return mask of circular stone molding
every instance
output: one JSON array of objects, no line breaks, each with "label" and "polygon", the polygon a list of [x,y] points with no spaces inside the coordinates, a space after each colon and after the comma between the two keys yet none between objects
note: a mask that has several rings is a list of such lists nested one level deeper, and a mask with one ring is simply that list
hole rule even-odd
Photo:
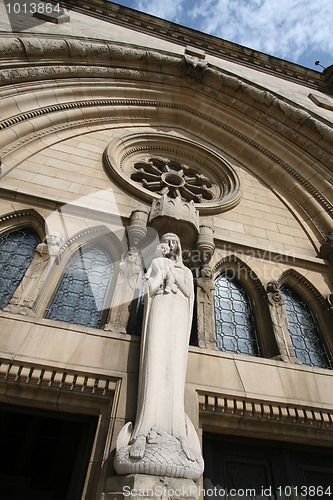
[{"label": "circular stone molding", "polygon": [[193,202],[201,215],[227,211],[231,209],[239,203],[241,196],[239,177],[233,168],[221,155],[210,149],[191,140],[165,134],[148,132],[132,134],[112,140],[104,151],[103,159],[104,167],[109,177],[139,199],[150,203],[164,195],[174,198],[180,197],[184,201]]}]

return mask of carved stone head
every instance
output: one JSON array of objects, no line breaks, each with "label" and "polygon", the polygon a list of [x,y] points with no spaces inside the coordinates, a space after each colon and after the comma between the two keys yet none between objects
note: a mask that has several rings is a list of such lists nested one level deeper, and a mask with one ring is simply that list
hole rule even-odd
[{"label": "carved stone head", "polygon": [[62,235],[57,231],[52,231],[45,237],[44,242],[50,247],[55,246],[60,247],[61,244],[63,240]]},{"label": "carved stone head", "polygon": [[208,281],[212,279],[212,268],[211,270],[210,266],[204,266],[201,270],[201,276],[204,280]]},{"label": "carved stone head", "polygon": [[167,233],[162,236],[161,240],[161,244],[166,244],[169,248],[169,255],[177,261],[181,261],[182,263],[182,252],[180,240],[178,236],[176,234],[172,233]]}]

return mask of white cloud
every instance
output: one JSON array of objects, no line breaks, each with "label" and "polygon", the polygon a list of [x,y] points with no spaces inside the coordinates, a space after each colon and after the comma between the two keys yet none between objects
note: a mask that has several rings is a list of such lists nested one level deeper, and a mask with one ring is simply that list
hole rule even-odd
[{"label": "white cloud", "polygon": [[332,34],[333,16],[333,0],[179,0],[133,0],[133,7],[156,16],[173,21],[251,48],[263,52],[296,62],[308,52],[322,52],[333,53],[333,38]]},{"label": "white cloud", "polygon": [[333,38],[331,33],[333,18],[333,2],[325,0],[252,0],[210,0],[203,4],[197,0],[191,16],[194,22],[200,23],[202,30],[220,37],[279,57],[297,60],[308,49],[315,50],[333,51]]},{"label": "white cloud", "polygon": [[183,0],[138,0],[134,2],[135,4],[135,8],[140,11],[145,12],[158,17],[164,19],[170,20],[174,22],[180,22],[180,19],[182,16],[183,7],[186,2]]}]

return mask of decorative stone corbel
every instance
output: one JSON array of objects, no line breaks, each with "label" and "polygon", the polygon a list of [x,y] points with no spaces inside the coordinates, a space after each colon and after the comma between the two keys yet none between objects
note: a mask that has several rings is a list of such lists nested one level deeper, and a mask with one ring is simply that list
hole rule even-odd
[{"label": "decorative stone corbel", "polygon": [[149,217],[149,225],[155,229],[160,236],[166,232],[173,232],[181,236],[183,250],[187,249],[192,249],[195,242],[198,236],[199,230],[199,213],[195,206],[193,200],[187,201],[184,200],[179,196],[172,198],[165,194],[158,199],[153,200],[151,211]]},{"label": "decorative stone corbel", "polygon": [[214,237],[214,231],[210,226],[206,225],[201,225],[199,228],[199,233],[196,244],[196,249],[199,253],[200,257],[201,264],[208,264],[213,256],[215,250]]},{"label": "decorative stone corbel", "polygon": [[289,332],[289,325],[285,307],[285,302],[280,292],[279,284],[276,280],[272,280],[267,285],[267,295],[274,333],[280,354],[278,357],[281,361],[297,364],[302,364],[297,358],[294,348],[292,344]]},{"label": "decorative stone corbel", "polygon": [[130,249],[132,247],[137,247],[140,242],[144,239],[147,233],[147,228],[148,212],[143,210],[136,210],[132,212],[131,217],[130,224],[127,228],[127,231],[129,242]]},{"label": "decorative stone corbel", "polygon": [[205,60],[205,52],[201,50],[187,46],[185,50],[184,59],[184,67],[185,75],[196,81],[200,83],[208,67],[208,63]]}]

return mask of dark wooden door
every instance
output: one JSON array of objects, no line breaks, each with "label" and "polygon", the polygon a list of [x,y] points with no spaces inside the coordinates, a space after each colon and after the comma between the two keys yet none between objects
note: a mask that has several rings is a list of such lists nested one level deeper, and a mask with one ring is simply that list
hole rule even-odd
[{"label": "dark wooden door", "polygon": [[204,487],[206,494],[206,500],[215,498],[233,500],[248,498],[255,500],[294,500],[333,499],[333,449],[324,447],[320,448],[280,442],[242,438],[235,438],[204,434],[204,456],[205,462]]}]

